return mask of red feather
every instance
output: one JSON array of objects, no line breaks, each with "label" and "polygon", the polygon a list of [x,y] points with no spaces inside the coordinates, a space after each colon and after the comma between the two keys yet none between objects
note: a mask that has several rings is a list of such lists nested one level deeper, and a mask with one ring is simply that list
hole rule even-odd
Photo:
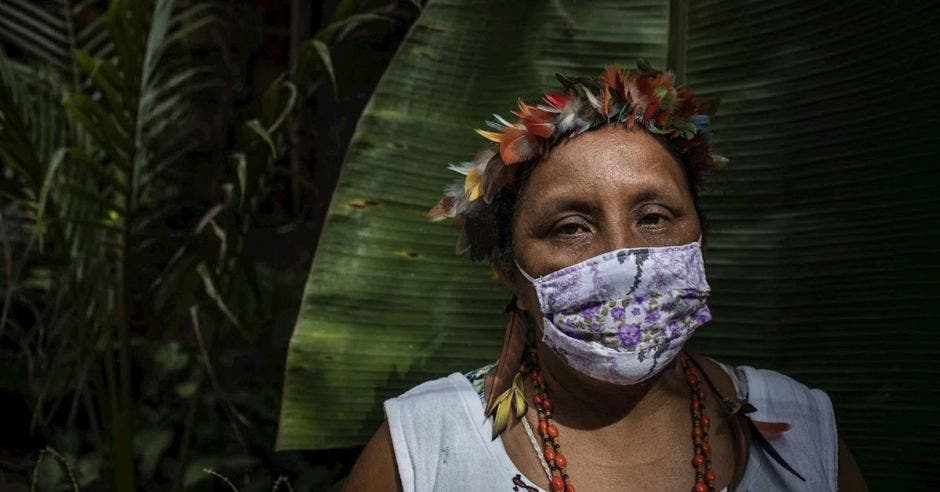
[{"label": "red feather", "polygon": [[534,154],[534,147],[526,128],[522,127],[510,127],[504,130],[502,139],[500,143],[500,155],[503,161],[508,165],[527,160],[531,158]]},{"label": "red feather", "polygon": [[779,438],[784,432],[788,431],[791,427],[790,423],[780,422],[765,422],[754,420],[752,420],[756,428],[763,436],[769,440],[773,440]]},{"label": "red feather", "polygon": [[559,111],[563,109],[572,96],[566,93],[554,92],[547,92],[543,97],[544,102],[553,108]]}]

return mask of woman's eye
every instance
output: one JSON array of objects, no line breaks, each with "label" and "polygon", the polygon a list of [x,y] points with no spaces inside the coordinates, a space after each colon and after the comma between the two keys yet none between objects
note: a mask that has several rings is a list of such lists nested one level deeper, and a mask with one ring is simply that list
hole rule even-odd
[{"label": "woman's eye", "polygon": [[649,213],[640,218],[640,225],[655,226],[660,225],[666,221],[666,217],[660,214],[654,213]]},{"label": "woman's eye", "polygon": [[587,229],[583,224],[575,222],[571,222],[567,223],[561,224],[554,229],[555,234],[566,235],[575,235],[587,230]]}]

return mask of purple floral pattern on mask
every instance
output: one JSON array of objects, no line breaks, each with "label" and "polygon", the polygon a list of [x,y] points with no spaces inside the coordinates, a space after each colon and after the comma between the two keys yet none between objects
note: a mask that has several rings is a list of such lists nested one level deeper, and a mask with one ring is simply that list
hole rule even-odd
[{"label": "purple floral pattern on mask", "polygon": [[596,317],[599,312],[601,308],[601,304],[596,304],[591,305],[584,307],[581,311],[581,315],[587,317]]},{"label": "purple floral pattern on mask", "polygon": [[623,249],[610,252],[532,280],[544,318],[544,341],[573,367],[599,379],[625,384],[637,382],[654,374],[676,355],[695,329],[712,319],[706,303],[710,289],[706,281],[699,242],[672,247]]},{"label": "purple floral pattern on mask", "polygon": [[550,293],[551,298],[547,302],[551,304],[566,304],[572,302],[577,293],[576,287],[580,279],[580,274],[576,271],[572,271],[561,275],[557,279],[557,288]]},{"label": "purple floral pattern on mask", "polygon": [[638,344],[641,341],[643,333],[639,324],[634,323],[632,324],[621,324],[618,328],[618,334],[620,346],[629,349],[634,349]]}]

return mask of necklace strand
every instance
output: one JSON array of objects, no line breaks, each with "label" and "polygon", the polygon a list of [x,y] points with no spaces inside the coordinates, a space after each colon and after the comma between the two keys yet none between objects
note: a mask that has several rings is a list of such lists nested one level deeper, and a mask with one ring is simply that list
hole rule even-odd
[{"label": "necklace strand", "polygon": [[540,450],[539,441],[535,436],[533,431],[527,419],[524,416],[522,419],[523,425],[535,453],[538,457],[544,471],[549,480],[551,480],[552,474],[551,470],[543,455]]},{"label": "necklace strand", "polygon": [[[547,393],[547,388],[539,369],[538,357],[534,347],[529,347],[519,370],[529,377],[535,389],[534,402],[538,417],[538,432],[544,447],[539,453],[538,441],[524,417],[524,426],[549,480],[551,491],[556,492],[575,492],[575,487],[567,472],[567,458],[560,452],[559,432],[553,418],[553,404]],[[690,411],[692,427],[693,455],[691,463],[695,471],[695,483],[691,492],[714,492],[716,476],[711,466],[711,448],[708,438],[710,419],[706,413],[706,395],[701,386],[701,381],[697,369],[690,366],[687,354],[683,351],[678,355],[686,376],[686,382],[690,389],[691,402]]]}]

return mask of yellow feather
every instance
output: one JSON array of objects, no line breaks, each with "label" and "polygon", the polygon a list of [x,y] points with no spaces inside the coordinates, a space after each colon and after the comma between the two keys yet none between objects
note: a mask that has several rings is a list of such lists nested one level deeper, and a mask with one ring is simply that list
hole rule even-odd
[{"label": "yellow feather", "polygon": [[527,403],[525,399],[524,395],[521,390],[514,392],[514,404],[515,412],[517,417],[522,418],[525,414],[527,410]]},{"label": "yellow feather", "polygon": [[507,428],[509,421],[510,414],[512,406],[510,398],[506,398],[497,405],[493,426],[493,439],[494,439]]},{"label": "yellow feather", "polygon": [[523,418],[527,410],[527,404],[524,394],[522,378],[522,373],[517,373],[514,378],[511,386],[498,396],[488,403],[486,411],[486,417],[493,417],[493,434],[492,438],[494,439],[508,427],[511,418],[518,419]]},{"label": "yellow feather", "polygon": [[486,131],[481,129],[474,130],[480,135],[489,140],[493,142],[499,143],[501,141],[502,135],[501,133],[497,132]]},{"label": "yellow feather", "polygon": [[487,404],[486,416],[492,416],[496,409],[499,404],[510,396],[510,389],[508,389],[502,393]]},{"label": "yellow feather", "polygon": [[483,177],[477,167],[469,169],[466,176],[464,184],[464,190],[470,201],[474,201],[482,195],[483,191]]}]

